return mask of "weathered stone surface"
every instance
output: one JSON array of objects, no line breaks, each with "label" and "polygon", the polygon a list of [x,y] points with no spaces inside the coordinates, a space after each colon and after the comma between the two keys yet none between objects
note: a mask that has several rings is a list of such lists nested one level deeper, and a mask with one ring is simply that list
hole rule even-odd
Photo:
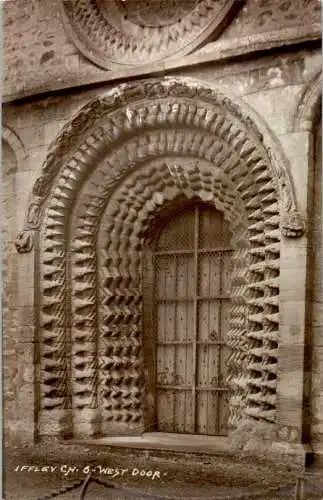
[{"label": "weathered stone surface", "polygon": [[313,267],[310,274],[312,287],[311,294],[312,301],[310,305],[312,334],[311,341],[313,346],[312,359],[312,381],[311,404],[312,428],[312,438],[319,452],[323,455],[323,347],[323,268],[322,264],[323,258],[323,215],[322,192],[322,128],[321,123],[317,122],[313,131],[315,138],[315,158],[313,184],[313,210],[312,215],[313,219],[312,230],[312,235],[311,262]]},{"label": "weathered stone surface", "polygon": [[[69,406],[68,384],[72,384],[73,404],[77,408],[94,408],[97,403],[98,386],[96,366],[118,366],[113,381],[121,387],[112,394],[110,389],[99,396],[109,407],[104,419],[140,424],[142,418],[140,360],[141,352],[140,313],[131,312],[131,320],[126,318],[131,303],[137,308],[141,301],[140,278],[135,270],[140,268],[140,249],[146,229],[159,206],[182,193],[187,196],[220,203],[234,229],[237,225],[236,214],[245,209],[244,221],[238,219],[243,231],[233,230],[237,251],[236,258],[250,270],[242,289],[240,273],[236,276],[237,303],[232,306],[232,344],[235,373],[231,380],[236,392],[232,409],[232,424],[237,425],[243,410],[252,418],[275,422],[275,351],[277,347],[279,276],[279,207],[276,201],[280,188],[283,211],[295,210],[292,188],[284,164],[267,153],[254,123],[226,98],[200,85],[170,79],[129,86],[84,108],[53,144],[42,174],[35,183],[25,222],[25,231],[40,229],[41,271],[43,277],[40,282],[41,314],[41,383],[44,409]],[[118,303],[97,317],[95,240],[98,222],[104,210],[111,210],[104,234],[114,235],[101,266],[104,270],[104,261],[110,262],[104,273],[103,279],[111,278],[102,296],[115,290]],[[97,358],[96,323],[109,330],[115,325],[116,334],[123,319],[129,325],[135,340],[134,352],[123,353],[123,346],[106,346],[106,352]],[[71,248],[72,304],[71,338],[67,337],[66,324],[67,283],[65,269],[66,242],[65,231],[70,205],[87,176],[92,180],[83,184],[80,200],[75,206],[75,220],[72,224],[73,243]],[[241,299],[248,311],[250,360],[246,361],[243,347],[245,322],[240,327]],[[137,164],[137,168],[117,195],[111,195],[127,172]],[[127,360],[130,364],[132,384],[126,388],[122,379],[129,376],[120,369]],[[42,218],[43,205],[50,191],[50,181],[55,187]],[[149,159],[164,156],[166,160],[159,166],[150,165]],[[123,234],[122,226],[131,228],[133,213],[138,220],[128,234]],[[74,154],[63,168],[66,153],[71,147]],[[155,99],[152,104],[143,104],[142,95]],[[26,304],[27,298],[22,287],[19,300]],[[68,360],[71,353],[73,359],[71,376]],[[180,157],[192,158],[189,163],[183,164]],[[123,146],[119,150],[111,147],[114,142]],[[102,369],[100,377],[112,376]],[[77,152],[74,143],[74,137],[79,137]],[[123,270],[118,281],[119,261]],[[240,194],[234,198],[234,185]],[[264,294],[259,296],[256,291],[261,288]],[[176,155],[178,162],[167,158]],[[105,412],[105,403],[101,403],[101,411]],[[168,132],[160,129],[167,124]],[[146,162],[146,170],[139,167]],[[260,334],[263,348],[259,348]],[[137,197],[131,202],[134,191]],[[245,383],[250,389],[246,394]],[[127,410],[130,401],[132,410]],[[83,338],[86,331],[87,343]],[[147,126],[148,132],[141,132]],[[264,250],[258,247],[260,241]]]},{"label": "weathered stone surface", "polygon": [[[112,90],[106,84],[80,92],[75,89],[69,93],[12,104],[4,109],[6,127],[3,134],[4,168],[4,305],[5,415],[6,436],[12,441],[31,442],[37,429],[45,437],[96,436],[100,434],[139,434],[143,431],[145,383],[143,378],[142,275],[142,246],[150,241],[158,216],[180,197],[208,202],[224,213],[232,231],[233,273],[229,339],[229,382],[233,392],[230,402],[230,430],[233,444],[248,453],[283,454],[304,458],[302,427],[310,424],[312,441],[318,450],[322,443],[322,341],[321,230],[320,171],[315,166],[315,190],[312,194],[312,128],[320,93],[317,47],[305,45],[303,50],[218,63],[207,49],[187,57],[196,66],[183,68],[186,60],[170,62],[169,69],[182,67],[182,76],[127,83]],[[16,10],[6,12],[6,26],[12,26],[17,49],[9,50],[7,84],[14,80],[13,92],[29,92],[88,81],[105,73],[86,61],[66,38],[54,6],[36,1],[23,8],[18,0]],[[250,50],[258,50],[275,33],[277,44],[292,43],[294,26],[299,26],[300,2],[248,3],[227,33],[241,51],[244,37],[250,34]],[[195,2],[179,3],[171,17],[160,5],[154,12],[143,11],[143,5],[128,12],[132,24],[143,23],[148,30],[157,22],[166,30],[195,6]],[[14,16],[21,32],[38,25],[30,45],[11,22]],[[315,25],[317,13],[314,2],[307,2],[306,21]],[[16,52],[25,44],[29,47],[22,65]],[[146,67],[148,73],[157,72],[158,64]],[[314,219],[309,207],[314,198]],[[313,269],[313,287],[308,280]],[[307,357],[312,343],[312,361]]]},{"label": "weathered stone surface", "polygon": [[226,18],[234,6],[239,3],[234,0],[226,1],[220,0],[178,1],[170,5],[166,2],[156,1],[148,7],[144,2],[126,3],[102,0],[99,4],[94,4],[86,0],[61,1],[63,19],[68,33],[80,51],[96,64],[106,69],[110,69],[116,65],[140,65],[157,60],[163,60],[175,56],[184,55],[191,52],[211,36],[215,38],[224,27]]},{"label": "weathered stone surface", "polygon": [[[139,73],[125,67],[120,70],[102,71],[82,55],[65,32],[57,3],[49,0],[34,0],[26,7],[23,0],[11,0],[4,3],[4,23],[5,71],[4,94],[7,99],[57,88],[72,87],[82,82],[86,83],[119,78],[131,78]],[[230,30],[224,33],[224,38],[219,40],[219,44],[210,43],[207,50],[214,51],[211,60],[239,54],[239,48],[244,44],[243,53],[272,46],[280,46],[297,40],[301,42],[309,38],[320,39],[320,19],[319,2],[302,0],[286,3],[270,4],[269,8],[255,0],[249,0]],[[175,67],[182,62],[178,55],[165,66],[165,61],[156,62],[154,66],[145,64],[141,67],[142,74],[150,73],[154,70],[159,72]],[[156,35],[148,36],[154,52],[165,43],[169,34],[169,26],[165,26],[168,35],[161,37],[159,44],[154,42]],[[217,3],[213,0],[202,0],[205,5],[194,7],[209,12],[218,8]],[[128,40],[119,37],[117,28],[113,46],[117,49],[118,43],[122,44]],[[176,28],[169,41],[176,44],[181,36]],[[199,22],[200,15],[190,23],[194,29],[201,29]],[[204,55],[203,51],[197,53],[197,58],[192,60],[197,65]],[[89,46],[86,54],[95,59],[94,52]],[[130,23],[136,34],[140,27]],[[81,6],[88,10],[90,2],[86,2]],[[125,55],[132,48],[129,42],[129,48],[125,50]],[[224,2],[226,12],[228,4],[233,2]],[[188,65],[192,56],[186,56]],[[302,24],[298,22],[302,11]],[[119,8],[113,8],[119,14]],[[102,23],[108,22],[103,18]]]}]

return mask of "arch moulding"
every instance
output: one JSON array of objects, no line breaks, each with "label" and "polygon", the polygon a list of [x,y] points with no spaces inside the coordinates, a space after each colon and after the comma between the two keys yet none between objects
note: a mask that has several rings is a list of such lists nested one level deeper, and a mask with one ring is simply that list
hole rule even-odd
[{"label": "arch moulding", "polygon": [[24,146],[21,140],[15,132],[11,128],[4,124],[2,128],[2,139],[7,142],[10,147],[14,153],[18,164],[18,168],[22,166],[27,157]]},{"label": "arch moulding", "polygon": [[232,389],[229,421],[232,429],[248,419],[275,428],[276,418],[277,348],[279,341],[279,278],[281,237],[300,237],[305,229],[296,205],[287,163],[279,147],[262,124],[256,126],[251,114],[218,91],[192,79],[166,78],[123,85],[86,105],[64,128],[51,147],[41,173],[34,185],[26,214],[25,225],[16,242],[18,252],[29,251],[37,239],[39,279],[36,285],[40,299],[38,314],[38,337],[40,356],[37,409],[40,434],[89,435],[143,431],[145,382],[143,377],[142,342],[142,299],[141,260],[148,229],[161,209],[177,197],[196,198],[212,204],[223,212],[231,227],[234,252],[229,342],[231,348],[229,378]]},{"label": "arch moulding", "polygon": [[306,83],[300,97],[295,110],[293,120],[293,132],[312,131],[313,124],[315,120],[315,115],[319,107],[320,102],[322,98],[322,69],[319,68],[311,74]]}]

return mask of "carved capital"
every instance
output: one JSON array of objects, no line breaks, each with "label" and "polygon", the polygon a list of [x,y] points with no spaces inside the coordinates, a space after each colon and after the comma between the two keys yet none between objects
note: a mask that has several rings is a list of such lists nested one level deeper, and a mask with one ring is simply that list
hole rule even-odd
[{"label": "carved capital", "polygon": [[296,238],[300,237],[304,234],[305,230],[305,225],[303,220],[299,212],[295,210],[291,210],[283,213],[282,216],[282,224],[281,228],[283,236],[287,238]]},{"label": "carved capital", "polygon": [[15,244],[16,249],[18,253],[27,253],[31,251],[33,247],[34,232],[31,230],[27,230],[25,229],[19,233],[16,239]]}]

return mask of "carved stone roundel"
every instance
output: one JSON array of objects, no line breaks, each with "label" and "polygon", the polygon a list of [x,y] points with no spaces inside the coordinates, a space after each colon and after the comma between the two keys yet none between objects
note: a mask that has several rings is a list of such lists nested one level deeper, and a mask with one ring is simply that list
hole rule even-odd
[{"label": "carved stone roundel", "polygon": [[75,44],[84,55],[101,67],[108,69],[116,65],[140,65],[176,56],[181,56],[189,53],[199,46],[211,36],[215,38],[224,27],[226,18],[234,5],[240,3],[236,0],[61,0],[63,19],[67,31]]},{"label": "carved stone roundel", "polygon": [[190,13],[196,6],[199,0],[117,0],[123,16],[127,16],[130,21],[140,26],[145,26],[158,27],[171,25],[182,20],[181,19]]}]

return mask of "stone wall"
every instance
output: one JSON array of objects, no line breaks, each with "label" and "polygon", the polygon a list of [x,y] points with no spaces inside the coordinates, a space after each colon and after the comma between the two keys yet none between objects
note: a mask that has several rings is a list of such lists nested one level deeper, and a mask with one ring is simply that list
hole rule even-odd
[{"label": "stone wall", "polygon": [[[88,60],[72,41],[71,36],[66,34],[60,14],[60,0],[33,0],[27,3],[23,0],[10,0],[3,3],[4,41],[4,81],[3,94],[5,101],[58,88],[71,87],[91,82],[133,77],[139,74],[148,74],[154,71],[165,71],[185,62],[179,57],[167,65],[162,62],[146,65],[142,62],[142,68],[123,67],[103,70]],[[218,31],[216,43],[207,39],[204,43],[204,48],[187,57],[187,65],[193,60],[195,64],[203,57],[215,60],[225,57],[276,46],[320,38],[320,2],[316,0],[300,0],[294,1],[272,0],[264,2],[259,0],[248,0],[245,4],[238,1],[236,7],[228,21],[229,25],[222,33]]]},{"label": "stone wall", "polygon": [[312,312],[313,349],[312,372],[312,439],[314,450],[323,454],[323,268],[322,264],[323,260],[323,215],[322,192],[322,126],[319,122],[314,130],[315,136],[315,163],[314,182],[313,197],[314,203],[313,226],[313,265]]},{"label": "stone wall", "polygon": [[[34,440],[35,402],[39,396],[35,393],[34,364],[39,354],[35,340],[35,326],[37,320],[32,313],[40,298],[34,296],[33,281],[35,270],[34,253],[18,255],[14,243],[17,234],[23,226],[28,199],[33,183],[38,176],[48,150],[63,126],[71,120],[78,110],[93,98],[101,95],[111,88],[112,84],[81,92],[74,91],[68,94],[44,99],[35,98],[30,102],[15,102],[4,107],[3,114],[7,132],[4,136],[4,202],[6,213],[4,220],[5,230],[4,321],[5,389],[5,430],[7,439],[30,443]],[[279,141],[290,163],[290,170],[302,216],[306,219],[307,211],[307,174],[309,135],[306,131],[295,134],[293,130],[295,113],[309,78],[319,67],[321,55],[319,49],[302,49],[291,54],[282,53],[278,56],[264,56],[241,62],[223,63],[216,65],[210,63],[194,68],[181,70],[181,75],[200,79],[206,83],[216,83],[223,93],[237,97],[259,115]],[[291,339],[302,348],[302,331],[298,324],[305,320],[298,301],[304,299],[304,278],[307,269],[299,269],[298,261],[304,254],[304,242],[298,246],[290,243],[283,251],[285,282],[282,288],[284,300],[282,309],[289,319],[281,326],[286,339]],[[314,354],[315,375],[313,381],[315,419],[321,418],[318,366],[321,366],[319,347]],[[295,406],[303,396],[298,394],[286,409],[285,415],[281,421],[283,434],[291,433],[290,420],[296,415]],[[280,389],[283,396],[290,390],[291,376],[289,372],[282,376]],[[319,423],[316,419],[313,428],[313,436],[317,441],[321,432]],[[323,330],[319,323],[316,328],[316,337]],[[301,349],[295,359],[301,359]],[[295,319],[295,309],[300,317]],[[296,417],[295,427],[300,426]]]}]

